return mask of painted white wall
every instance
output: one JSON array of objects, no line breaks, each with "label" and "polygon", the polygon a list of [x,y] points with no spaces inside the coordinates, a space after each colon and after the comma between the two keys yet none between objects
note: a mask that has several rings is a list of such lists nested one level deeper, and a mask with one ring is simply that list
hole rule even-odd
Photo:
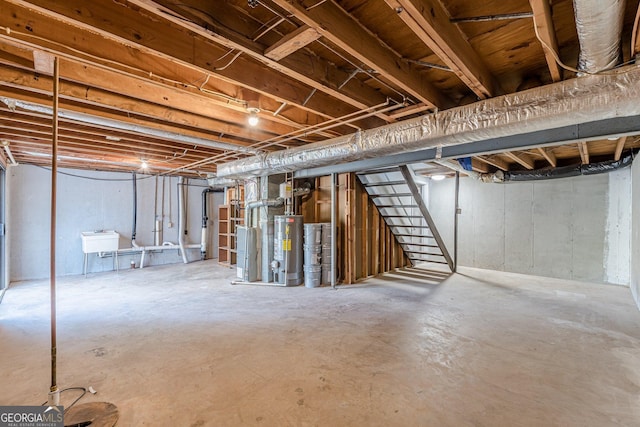
[{"label": "painted white wall", "polygon": [[[62,169],[58,176],[57,209],[56,271],[58,275],[81,274],[83,261],[80,233],[86,231],[113,229],[120,233],[120,248],[130,247],[132,220],[132,174]],[[11,166],[7,172],[7,244],[9,248],[9,277],[11,282],[49,277],[50,201],[50,170],[28,165]],[[138,189],[137,244],[142,245],[153,245],[155,189],[156,181],[155,177],[138,176]],[[201,236],[201,194],[207,181],[191,179],[186,193],[187,207],[187,243],[199,243]],[[163,241],[178,243],[177,176],[165,180],[164,198]],[[210,253],[217,257],[217,245],[213,236],[217,236],[217,208],[223,197],[220,192],[210,197],[209,209]],[[182,262],[177,250],[168,250],[161,253],[148,253],[145,259],[145,266]],[[113,269],[113,258],[99,258],[94,254],[90,254],[88,272],[108,271]],[[119,256],[119,268],[129,268],[131,259],[139,266],[140,253]],[[158,178],[158,215],[161,215],[162,178]],[[187,252],[189,260],[200,260],[200,251],[195,249]],[[66,174],[78,175],[86,178],[71,176]]]},{"label": "painted white wall", "polygon": [[631,261],[631,290],[634,298],[640,310],[640,162],[636,160],[632,166],[632,239],[631,244],[632,250]]},{"label": "painted white wall", "polygon": [[[630,237],[628,232],[630,223],[630,169],[607,174],[541,181],[498,184],[487,184],[468,178],[460,178],[460,209],[458,260],[460,265],[551,277],[628,285],[630,274]],[[429,206],[437,226],[451,252],[453,243],[454,180],[448,179],[440,182],[431,182]]]}]

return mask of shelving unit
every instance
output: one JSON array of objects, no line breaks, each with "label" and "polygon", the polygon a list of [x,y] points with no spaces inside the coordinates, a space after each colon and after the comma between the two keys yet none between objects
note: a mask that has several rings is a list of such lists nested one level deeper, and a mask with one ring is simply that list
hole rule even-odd
[{"label": "shelving unit", "polygon": [[244,194],[243,187],[236,187],[227,190],[226,199],[229,203],[219,206],[219,211],[218,262],[229,267],[237,263],[236,256],[237,251],[236,244],[236,226],[244,224]]}]

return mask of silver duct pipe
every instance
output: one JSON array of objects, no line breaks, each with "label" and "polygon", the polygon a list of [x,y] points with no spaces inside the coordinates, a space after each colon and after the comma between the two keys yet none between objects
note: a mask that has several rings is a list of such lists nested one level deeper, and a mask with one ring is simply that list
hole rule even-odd
[{"label": "silver duct pipe", "polygon": [[283,206],[285,202],[285,198],[276,198],[274,199],[265,199],[248,202],[246,203],[244,208],[245,212],[245,224],[249,224],[246,226],[250,227],[252,211],[256,208],[263,207],[279,207]]},{"label": "silver duct pipe", "polygon": [[580,124],[585,122],[640,115],[640,67],[628,66],[610,74],[590,75],[516,93],[502,96],[357,133],[303,146],[247,158],[219,165],[217,175],[221,177],[244,177],[269,173],[287,172],[368,158],[414,151],[432,147],[466,144],[500,137],[522,134]]},{"label": "silver duct pipe", "polygon": [[578,69],[587,73],[595,73],[612,68],[618,64],[620,56],[620,45],[625,5],[625,0],[573,0],[577,31],[580,45]]},{"label": "silver duct pipe", "polygon": [[186,233],[185,226],[186,206],[184,194],[184,178],[179,176],[178,185],[178,242],[180,249],[182,258],[184,263],[187,264],[188,260],[186,255],[185,234]]},{"label": "silver duct pipe", "polygon": [[[187,143],[217,149],[231,151],[237,151],[256,154],[258,150],[232,144],[181,134],[175,132],[165,131],[145,126],[128,123],[106,118],[98,117],[70,111],[58,111],[59,118],[85,123],[97,125],[119,130],[135,132],[141,134],[182,143]],[[13,110],[17,108],[48,115],[52,115],[52,108],[36,104],[4,97],[0,97],[0,101]]]},{"label": "silver duct pipe", "polygon": [[219,178],[214,176],[212,177],[208,177],[207,180],[209,187],[213,189],[222,189],[230,187],[234,187],[238,184],[236,180],[229,179],[225,178]]}]

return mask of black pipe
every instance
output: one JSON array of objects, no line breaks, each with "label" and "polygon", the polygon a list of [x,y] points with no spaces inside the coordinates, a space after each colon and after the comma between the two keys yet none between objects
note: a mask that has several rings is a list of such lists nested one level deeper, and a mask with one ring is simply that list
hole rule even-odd
[{"label": "black pipe", "polygon": [[207,195],[208,193],[219,192],[223,190],[216,190],[212,188],[207,188],[202,191],[202,228],[207,228],[208,217],[207,200]]},{"label": "black pipe", "polygon": [[131,238],[132,242],[136,240],[137,217],[137,176],[135,171],[132,172],[133,194],[133,212],[132,231]]},{"label": "black pipe", "polygon": [[571,177],[586,175],[593,175],[610,172],[630,166],[637,152],[637,150],[627,155],[619,160],[612,160],[582,165],[580,164],[554,168],[522,171],[516,171],[504,172],[504,181],[511,181],[515,182],[541,180]]},{"label": "black pipe", "polygon": [[205,235],[208,224],[209,216],[208,218],[207,195],[209,193],[218,192],[222,192],[225,190],[211,188],[207,188],[202,191],[202,229],[203,231],[202,235],[201,248],[201,258],[202,260],[206,259],[206,247],[204,239],[205,239]]}]

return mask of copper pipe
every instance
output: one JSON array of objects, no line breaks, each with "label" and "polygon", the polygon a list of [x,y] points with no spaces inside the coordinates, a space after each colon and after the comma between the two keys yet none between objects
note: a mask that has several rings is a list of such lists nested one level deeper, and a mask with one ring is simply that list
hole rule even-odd
[{"label": "copper pipe", "polygon": [[58,118],[59,96],[59,61],[58,57],[54,57],[53,95],[52,134],[52,158],[51,181],[51,212],[50,216],[51,220],[50,231],[50,292],[51,314],[51,384],[50,391],[55,392],[58,390],[57,385],[57,351],[56,296],[56,223],[57,173],[58,161],[57,162],[58,146]]}]

